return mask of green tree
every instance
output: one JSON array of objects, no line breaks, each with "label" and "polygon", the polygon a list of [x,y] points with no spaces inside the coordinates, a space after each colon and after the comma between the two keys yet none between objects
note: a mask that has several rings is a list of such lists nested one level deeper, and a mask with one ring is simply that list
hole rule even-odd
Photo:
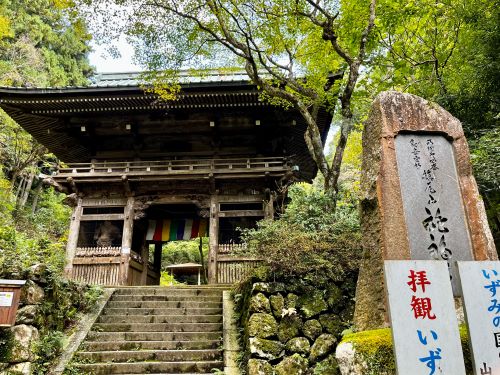
[{"label": "green tree", "polygon": [[[85,85],[91,69],[86,56],[90,50],[89,43],[91,37],[73,2],[68,0],[0,0],[0,86],[36,86],[40,87],[74,85]],[[43,160],[47,150],[37,142],[2,111],[0,111],[0,159],[7,176],[12,182],[13,189],[19,177],[25,174],[18,187],[18,197],[21,203],[25,202],[37,171],[37,166]]]},{"label": "green tree", "polygon": [[[362,67],[373,46],[371,41],[375,22],[376,0],[364,0],[353,2],[300,0],[291,2],[284,0],[269,1],[215,0],[204,1],[196,0],[119,1],[115,4],[125,6],[124,27],[129,34],[136,37],[139,59],[153,71],[163,72],[152,77],[160,83],[170,84],[171,91],[159,89],[169,100],[178,88],[174,83],[175,75],[168,74],[184,67],[212,67],[227,63],[228,59],[236,65],[244,66],[251,80],[263,90],[263,97],[272,103],[295,108],[301,113],[308,126],[304,136],[309,151],[324,179],[325,189],[336,193],[343,153],[353,122],[352,100]],[[316,121],[320,106],[325,106],[333,113],[338,105],[341,121],[341,130],[333,160],[329,164],[323,152],[323,145]],[[110,12],[108,1],[94,0],[95,8]],[[112,8],[111,12],[116,15],[116,8]]]}]

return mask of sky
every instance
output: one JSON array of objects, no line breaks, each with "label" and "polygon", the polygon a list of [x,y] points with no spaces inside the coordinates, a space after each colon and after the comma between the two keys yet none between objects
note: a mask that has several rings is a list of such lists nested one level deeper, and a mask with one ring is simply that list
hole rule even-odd
[{"label": "sky", "polygon": [[115,46],[121,54],[121,57],[117,59],[110,56],[106,51],[106,45],[99,46],[94,43],[91,45],[94,51],[90,53],[89,58],[90,62],[96,69],[96,73],[115,72],[133,72],[143,70],[139,66],[134,64],[133,59],[133,47],[127,43],[126,39],[123,35],[118,41]]}]

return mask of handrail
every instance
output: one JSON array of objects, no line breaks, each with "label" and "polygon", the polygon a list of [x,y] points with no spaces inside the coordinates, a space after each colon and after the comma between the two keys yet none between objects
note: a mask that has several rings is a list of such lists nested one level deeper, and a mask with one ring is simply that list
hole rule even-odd
[{"label": "handrail", "polygon": [[217,159],[195,159],[191,160],[185,159],[178,160],[144,161],[112,162],[100,161],[88,163],[73,163],[59,169],[58,175],[71,174],[86,174],[133,173],[167,171],[167,172],[190,171],[194,172],[204,170],[214,171],[215,170],[250,170],[256,168],[282,168],[286,166],[287,159],[284,157],[260,157],[258,158],[239,158]]}]

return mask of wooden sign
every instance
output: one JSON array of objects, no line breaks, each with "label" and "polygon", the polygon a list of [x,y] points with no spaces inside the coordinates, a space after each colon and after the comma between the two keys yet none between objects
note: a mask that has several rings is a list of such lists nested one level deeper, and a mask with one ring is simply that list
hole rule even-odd
[{"label": "wooden sign", "polygon": [[396,152],[404,212],[408,233],[410,250],[412,259],[422,260],[433,259],[447,261],[451,276],[454,295],[460,295],[458,276],[456,268],[456,260],[473,260],[469,233],[465,220],[465,212],[463,207],[452,144],[443,135],[429,134],[399,134],[395,139]]},{"label": "wooden sign", "polygon": [[12,280],[0,279],[0,327],[7,327],[11,326],[15,324],[16,315],[19,303],[21,287],[25,284],[26,280]]},{"label": "wooden sign", "polygon": [[463,294],[464,309],[468,326],[470,344],[472,351],[474,375],[500,375],[500,261],[482,261],[480,262],[458,262],[458,268]]},{"label": "wooden sign", "polygon": [[389,309],[398,375],[432,375],[436,374],[457,375],[466,375],[455,309],[446,261],[385,261],[384,265]]}]

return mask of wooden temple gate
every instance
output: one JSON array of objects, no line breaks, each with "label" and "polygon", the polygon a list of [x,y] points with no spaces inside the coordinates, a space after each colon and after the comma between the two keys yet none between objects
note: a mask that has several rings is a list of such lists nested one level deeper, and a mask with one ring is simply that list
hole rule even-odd
[{"label": "wooden temple gate", "polygon": [[[306,125],[298,112],[269,105],[261,101],[258,90],[244,75],[215,72],[202,79],[186,75],[181,82],[183,89],[176,101],[162,102],[154,95],[144,92],[135,74],[109,74],[101,76],[92,86],[80,88],[40,89],[0,88],[0,107],[65,163],[44,181],[67,195],[66,202],[73,207],[67,245],[66,274],[76,280],[101,285],[156,285],[160,280],[162,244],[168,241],[209,235],[208,283],[233,284],[258,264],[259,259],[247,256],[235,228],[251,228],[260,219],[271,219],[286,199],[286,186],[295,181],[310,181],[316,173],[315,165],[308,153],[304,138]],[[331,118],[324,110],[319,110],[317,120],[325,140]]]}]

